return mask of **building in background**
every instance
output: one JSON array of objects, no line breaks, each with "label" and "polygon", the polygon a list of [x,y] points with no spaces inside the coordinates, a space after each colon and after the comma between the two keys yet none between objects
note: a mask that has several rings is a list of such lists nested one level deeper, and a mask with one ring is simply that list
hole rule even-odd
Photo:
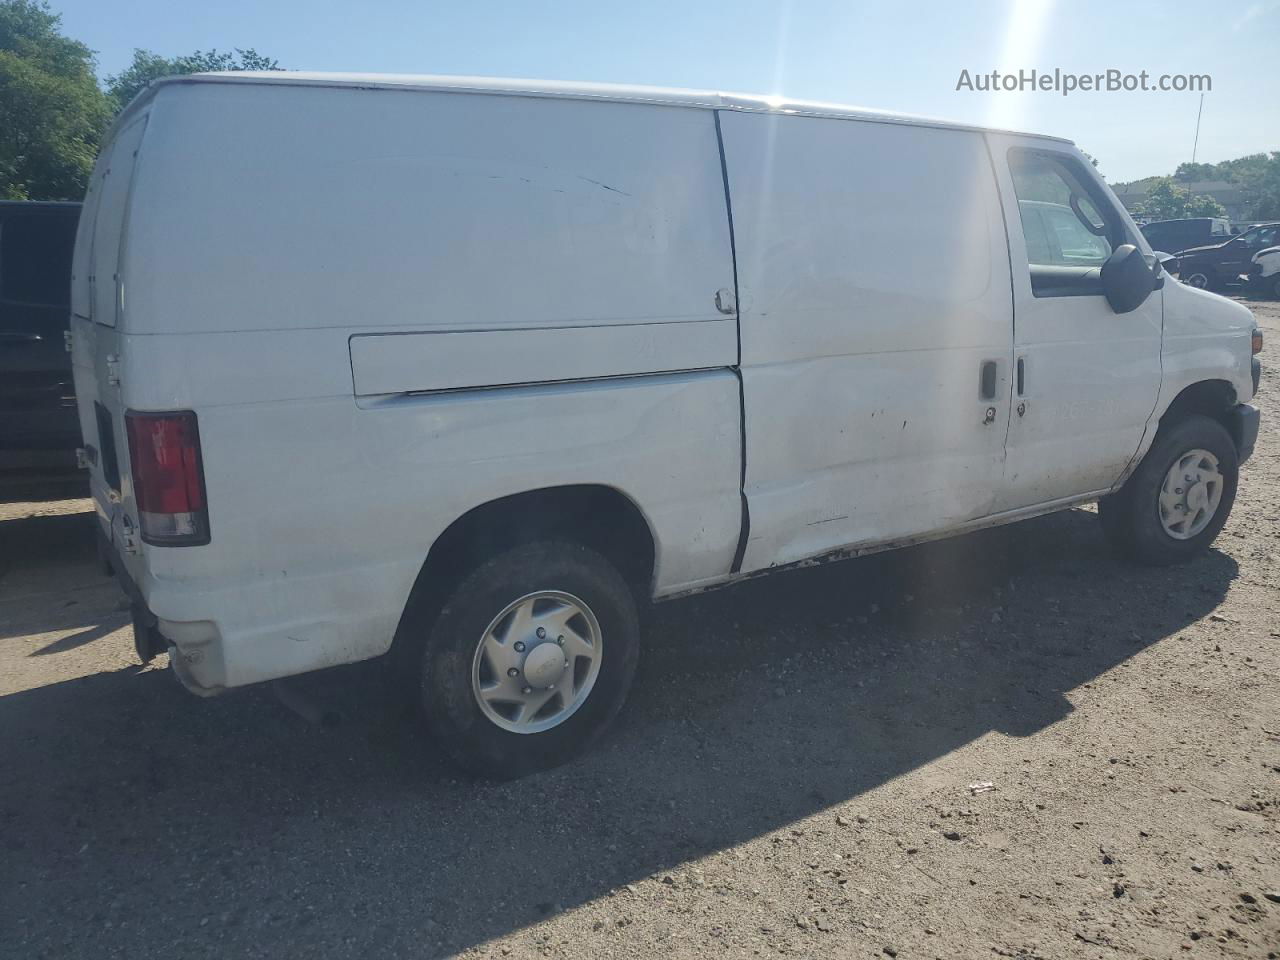
[{"label": "building in background", "polygon": [[[1253,204],[1239,185],[1220,180],[1177,182],[1177,186],[1193,196],[1209,196],[1222,205],[1226,211],[1226,215],[1233,225],[1243,225],[1251,223],[1255,218],[1251,209]],[[1148,188],[1146,183],[1136,182],[1132,184],[1121,184],[1113,187],[1114,192],[1126,209],[1133,213],[1146,197]]]}]

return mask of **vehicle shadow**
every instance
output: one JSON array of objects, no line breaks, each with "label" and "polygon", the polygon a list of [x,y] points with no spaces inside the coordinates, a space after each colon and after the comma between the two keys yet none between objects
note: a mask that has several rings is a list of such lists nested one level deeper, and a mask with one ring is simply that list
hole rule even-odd
[{"label": "vehicle shadow", "polygon": [[45,651],[50,653],[87,643],[123,625],[129,619],[106,615],[115,612],[123,596],[98,567],[93,512],[27,516],[0,520],[0,640],[26,634],[82,628],[77,639],[64,638]]},{"label": "vehicle shadow", "polygon": [[85,498],[89,496],[88,474],[78,470],[66,470],[53,473],[41,473],[27,476],[20,473],[0,473],[0,503],[25,502],[47,502],[78,498]]},{"label": "vehicle shadow", "polygon": [[447,955],[496,938],[699,856],[769,833],[868,791],[993,731],[1022,738],[1039,732],[1072,712],[1066,694],[1213,610],[1238,572],[1234,560],[1216,550],[1187,566],[1156,571],[1120,565],[1110,558],[1090,512],[1071,512],[862,560],[785,573],[657,607],[647,622],[642,669],[616,730],[588,757],[556,771],[504,785],[472,781],[446,767],[390,697],[376,662],[308,677],[304,690],[345,718],[333,731],[310,726],[259,689],[202,701],[191,697],[159,670],[122,669],[0,698],[0,761],[12,788],[0,807],[10,902],[4,912],[21,921],[0,933],[0,953],[27,955],[48,944],[56,953],[83,936],[97,952],[144,956],[218,949],[248,933],[261,954],[351,952]]}]

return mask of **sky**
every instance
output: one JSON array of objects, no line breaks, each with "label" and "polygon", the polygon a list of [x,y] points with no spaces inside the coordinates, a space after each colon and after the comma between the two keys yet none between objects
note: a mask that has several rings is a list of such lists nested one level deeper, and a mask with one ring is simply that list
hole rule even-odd
[{"label": "sky", "polygon": [[366,0],[48,0],[68,33],[96,50],[100,75],[124,69],[136,47],[171,56],[212,48],[252,47],[290,69],[338,71],[479,75],[662,85],[821,100],[1065,136],[1098,159],[1100,171],[1113,183],[1168,172],[1192,157],[1200,95],[1192,92],[979,92],[956,88],[962,75],[1029,69],[1089,74],[1112,69],[1131,74],[1209,74],[1213,87],[1205,96],[1196,159],[1208,163],[1280,148],[1276,45],[1280,32],[1280,0],[1234,0],[1220,5],[1199,0],[958,2],[860,3],[829,0],[649,0],[616,5],[605,0],[452,0]]}]

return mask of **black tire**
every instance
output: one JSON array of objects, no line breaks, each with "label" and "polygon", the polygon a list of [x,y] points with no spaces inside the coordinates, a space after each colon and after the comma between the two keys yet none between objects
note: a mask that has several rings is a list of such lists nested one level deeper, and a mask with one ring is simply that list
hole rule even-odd
[{"label": "black tire", "polygon": [[[1141,463],[1120,491],[1099,502],[1099,514],[1104,532],[1113,546],[1126,558],[1150,565],[1165,565],[1184,561],[1206,550],[1219,533],[1229,516],[1236,494],[1238,479],[1238,460],[1235,444],[1227,430],[1218,422],[1206,416],[1191,415],[1162,430]],[[1184,540],[1173,537],[1165,530],[1160,518],[1159,495],[1166,475],[1178,458],[1195,449],[1206,450],[1217,458],[1223,484],[1221,500],[1209,524],[1195,536]]]},{"label": "black tire", "polygon": [[[406,638],[416,638],[420,651],[421,702],[431,736],[454,763],[475,775],[498,780],[511,779],[560,765],[584,751],[606,730],[623,705],[636,670],[639,650],[639,626],[635,600],[624,579],[603,556],[577,543],[548,541],[515,546],[480,564],[458,584],[432,623],[417,622],[412,611],[407,612]],[[478,643],[495,617],[514,601],[531,593],[550,590],[569,594],[584,601],[598,621],[602,638],[600,667],[593,686],[580,706],[559,725],[538,733],[518,733],[502,728],[485,715],[472,689],[472,667]]]},{"label": "black tire", "polygon": [[1179,273],[1184,283],[1199,289],[1213,290],[1215,285],[1214,280],[1210,272],[1206,269],[1196,268]]},{"label": "black tire", "polygon": [[1280,273],[1272,277],[1266,278],[1269,284],[1268,288],[1270,298],[1280,300]]}]

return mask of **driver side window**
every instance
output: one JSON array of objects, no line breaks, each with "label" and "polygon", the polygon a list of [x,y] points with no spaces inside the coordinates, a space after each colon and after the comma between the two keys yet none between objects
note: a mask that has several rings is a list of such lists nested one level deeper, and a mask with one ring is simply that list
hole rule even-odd
[{"label": "driver side window", "polygon": [[1031,266],[1096,268],[1106,261],[1114,248],[1110,236],[1116,236],[1115,227],[1104,218],[1088,189],[1072,169],[1069,159],[1030,150],[1017,149],[1010,151],[1009,163]]}]

